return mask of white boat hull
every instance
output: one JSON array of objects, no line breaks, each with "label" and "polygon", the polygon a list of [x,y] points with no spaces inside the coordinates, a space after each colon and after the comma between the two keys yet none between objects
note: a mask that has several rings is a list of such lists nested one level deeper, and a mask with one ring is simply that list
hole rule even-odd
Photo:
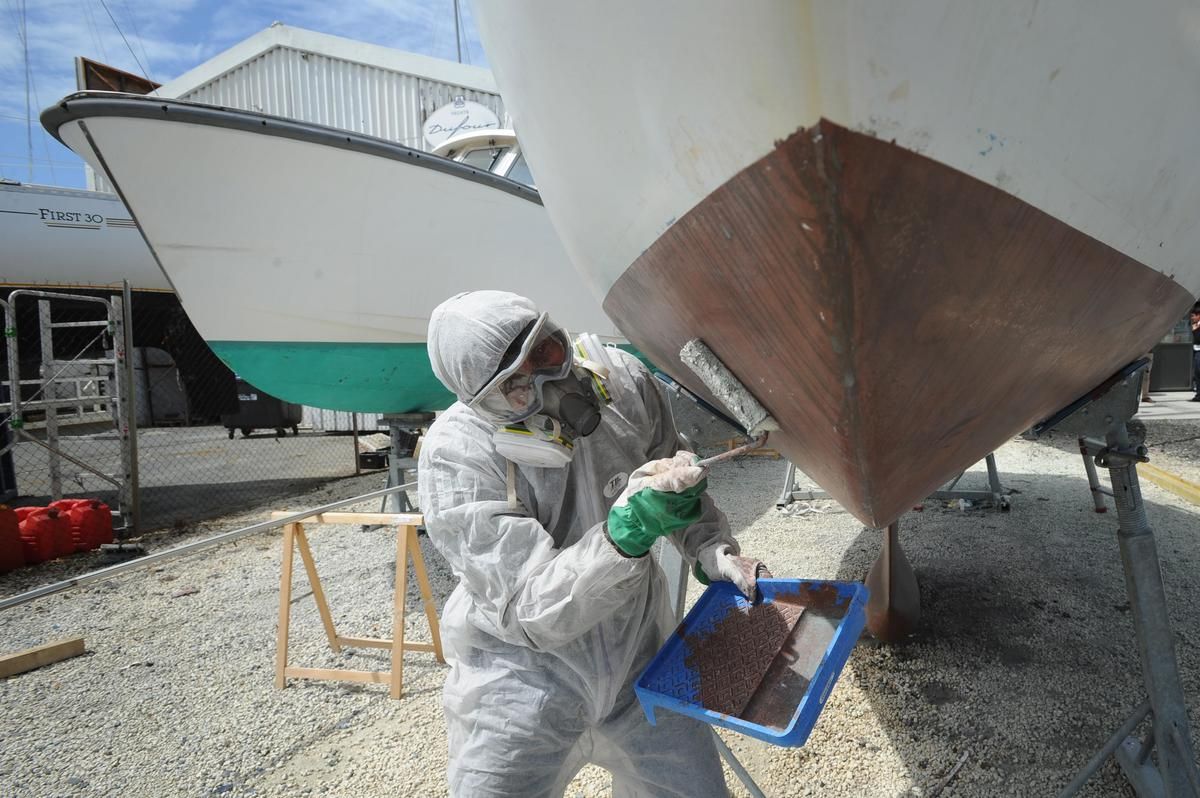
[{"label": "white boat hull", "polygon": [[771,151],[780,140],[823,119],[914,151],[994,186],[1173,279],[1193,295],[1200,294],[1200,228],[1193,220],[1200,203],[1200,163],[1191,157],[1200,105],[1189,100],[1200,77],[1194,46],[1200,9],[1186,1],[1145,4],[1075,0],[1054,3],[935,0],[900,4],[876,0],[819,3],[776,0],[731,5],[723,0],[561,3],[549,8],[534,0],[479,0],[478,19],[488,55],[553,220],[572,259],[606,293],[628,266],[669,227],[730,178]]},{"label": "white boat hull", "polygon": [[[159,118],[100,111],[63,122],[54,130],[69,147],[110,176],[128,203],[195,326],[210,345],[242,377],[279,398],[311,406],[374,412],[405,412],[445,406],[449,396],[431,377],[423,348],[430,311],[443,300],[460,291],[493,288],[525,293],[567,328],[616,340],[616,330],[571,266],[535,193],[526,187],[383,141],[242,113],[173,102],[178,112]],[[271,119],[267,133],[229,120]],[[136,98],[121,108],[144,108]],[[63,103],[78,111],[78,100]]]},{"label": "white boat hull", "polygon": [[133,290],[170,291],[169,283],[155,262],[130,215],[116,195],[90,191],[43,186],[0,183],[0,285],[7,287],[85,288],[94,289],[119,287],[127,279]]}]

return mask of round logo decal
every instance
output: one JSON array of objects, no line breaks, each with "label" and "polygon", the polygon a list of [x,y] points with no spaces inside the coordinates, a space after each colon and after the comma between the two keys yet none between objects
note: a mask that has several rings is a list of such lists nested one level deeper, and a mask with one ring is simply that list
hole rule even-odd
[{"label": "round logo decal", "polygon": [[622,472],[609,479],[604,488],[603,492],[606,498],[613,499],[619,494],[628,483],[629,477],[627,473]]},{"label": "round logo decal", "polygon": [[480,103],[469,101],[462,95],[454,97],[453,102],[439,108],[428,117],[422,130],[427,147],[432,150],[455,134],[478,130],[499,128],[499,119],[495,112]]}]

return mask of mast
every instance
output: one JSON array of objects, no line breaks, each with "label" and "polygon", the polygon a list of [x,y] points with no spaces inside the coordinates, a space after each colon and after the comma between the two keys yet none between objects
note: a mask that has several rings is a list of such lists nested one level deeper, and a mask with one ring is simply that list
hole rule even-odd
[{"label": "mast", "polygon": [[459,15],[459,0],[453,0],[454,12],[455,34],[456,39],[457,59],[458,63],[462,64],[462,54],[460,28]]}]

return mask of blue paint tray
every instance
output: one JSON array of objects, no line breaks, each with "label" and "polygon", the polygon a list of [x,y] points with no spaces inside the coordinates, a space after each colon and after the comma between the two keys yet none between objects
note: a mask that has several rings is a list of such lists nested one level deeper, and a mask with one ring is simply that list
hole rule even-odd
[{"label": "blue paint tray", "polygon": [[780,746],[795,747],[804,745],[865,624],[866,587],[860,583],[772,578],[759,580],[760,602],[752,605],[728,581],[711,584],[637,681],[634,689],[651,724],[655,724],[655,709],[664,708]]}]

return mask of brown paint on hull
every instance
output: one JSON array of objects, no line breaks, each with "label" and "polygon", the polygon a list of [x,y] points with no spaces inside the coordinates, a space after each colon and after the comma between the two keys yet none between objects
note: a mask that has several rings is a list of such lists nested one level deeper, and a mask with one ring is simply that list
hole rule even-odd
[{"label": "brown paint on hull", "polygon": [[770,442],[869,527],[884,527],[963,468],[1071,401],[1150,348],[1193,301],[1177,283],[994,187],[904,148],[826,122],[797,133],[719,188],[666,231],[613,285],[603,307],[633,344],[691,390],[713,402],[703,384],[678,359],[680,347],[699,336],[781,423]]}]

